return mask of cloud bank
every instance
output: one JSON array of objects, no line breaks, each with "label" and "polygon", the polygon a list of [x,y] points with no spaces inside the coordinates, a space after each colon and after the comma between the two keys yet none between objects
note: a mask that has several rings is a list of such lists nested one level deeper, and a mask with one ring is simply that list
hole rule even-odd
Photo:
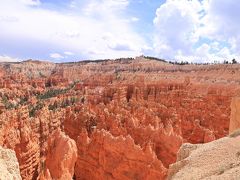
[{"label": "cloud bank", "polygon": [[[129,21],[122,14],[128,4],[128,0],[100,0],[102,1],[93,0],[82,3],[84,1],[72,1],[68,8],[63,11],[58,11],[41,7],[44,5],[40,0],[36,1],[30,0],[9,0],[0,3],[0,28],[1,26],[0,39],[4,40],[1,43],[4,47],[3,42],[12,47],[15,51],[22,52],[28,49],[29,53],[33,50],[40,53],[35,56],[48,53],[49,58],[54,59],[65,59],[69,58],[69,53],[65,53],[65,56],[59,54],[66,52],[71,52],[80,57],[92,59],[107,58],[116,58],[120,56],[133,56],[140,55],[145,44],[145,40],[136,33],[133,30]],[[20,46],[26,48],[23,50],[18,48]],[[22,53],[16,53],[17,55]]]},{"label": "cloud bank", "polygon": [[[130,10],[130,4],[138,3],[132,0],[82,0],[60,1],[63,3],[52,3],[47,0],[9,0],[0,2],[0,56],[5,57],[44,59],[49,59],[55,61],[60,61],[88,59],[97,59],[114,58],[136,56],[144,54],[172,60],[183,60],[199,62],[208,62],[230,60],[234,58],[239,59],[240,55],[240,25],[237,20],[240,15],[240,4],[234,0],[166,0],[156,9],[151,12],[143,12],[155,14],[154,19],[147,19],[143,20],[131,15]],[[149,25],[149,27],[139,33],[138,28],[140,23]],[[151,1],[139,1],[138,6],[144,6]]]},{"label": "cloud bank", "polygon": [[156,12],[156,16],[153,22],[155,27],[153,47],[156,55],[163,58],[184,60],[202,62],[208,62],[228,60],[240,57],[239,53],[240,33],[239,35],[240,25],[238,22],[238,18],[240,15],[240,6],[238,2],[233,0],[201,0],[203,1],[195,0],[168,0],[158,8]]}]

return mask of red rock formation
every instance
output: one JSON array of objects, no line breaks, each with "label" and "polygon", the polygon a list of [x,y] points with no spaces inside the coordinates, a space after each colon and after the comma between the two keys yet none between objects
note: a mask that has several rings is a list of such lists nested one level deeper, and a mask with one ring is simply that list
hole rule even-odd
[{"label": "red rock formation", "polygon": [[[112,61],[87,62],[58,64],[30,61],[20,63],[0,64],[0,69],[5,70],[0,75],[0,145],[15,150],[20,166],[22,179],[39,179],[66,178],[73,176],[72,165],[63,160],[66,154],[74,157],[75,151],[70,148],[76,141],[78,150],[76,165],[74,169],[75,179],[89,179],[98,177],[102,179],[112,178],[123,179],[163,179],[169,166],[176,161],[178,150],[183,142],[198,143],[210,142],[228,134],[230,118],[230,108],[231,98],[237,94],[239,81],[238,65],[212,65],[208,66],[198,65],[178,66],[159,61],[147,60],[141,57],[133,60],[129,59],[123,59]],[[73,140],[67,138],[55,129],[60,129]],[[60,143],[55,149],[53,146],[53,142]],[[50,156],[51,152],[56,152],[54,157]],[[59,169],[55,168],[57,164],[61,165]],[[65,154],[60,150],[67,150]]]},{"label": "red rock formation", "polygon": [[42,166],[43,166],[44,170],[43,174],[40,179],[56,179],[63,180],[72,179],[72,178],[74,174],[74,169],[77,158],[77,149],[75,141],[74,141],[65,135],[58,129],[59,130],[55,130],[49,138],[48,141],[48,147],[46,159]]},{"label": "red rock formation", "polygon": [[55,113],[54,115],[46,109],[43,109],[38,115],[38,117],[29,117],[29,113],[27,108],[19,108],[21,109],[8,111],[0,115],[1,122],[0,135],[0,145],[15,150],[18,160],[20,165],[21,175],[23,179],[35,179],[39,176],[41,162],[41,158],[45,157],[47,145],[47,139],[54,129],[60,127],[61,112]]},{"label": "red rock formation", "polygon": [[144,149],[134,144],[134,140],[129,136],[125,137],[114,137],[109,133],[103,130],[94,132],[90,140],[88,137],[86,131],[81,133],[78,139],[77,144],[79,152],[78,153],[78,158],[75,169],[75,174],[77,179],[143,179],[163,179],[166,174],[166,170],[162,163],[157,158],[154,152],[152,151],[151,146],[148,146]]},{"label": "red rock formation", "polygon": [[238,97],[232,99],[231,108],[231,115],[230,122],[229,133],[231,133],[240,128],[240,98]]}]

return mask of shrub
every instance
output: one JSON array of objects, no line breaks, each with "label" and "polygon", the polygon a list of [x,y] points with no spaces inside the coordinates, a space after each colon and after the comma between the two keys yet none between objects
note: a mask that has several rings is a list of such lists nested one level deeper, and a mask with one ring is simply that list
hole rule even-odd
[{"label": "shrub", "polygon": [[55,100],[54,104],[50,104],[48,107],[49,110],[56,110],[58,107],[58,105],[56,101]]},{"label": "shrub", "polygon": [[21,105],[25,104],[28,100],[28,98],[27,97],[23,97],[23,99],[21,96],[19,103]]},{"label": "shrub", "polygon": [[31,117],[35,117],[37,111],[43,108],[44,104],[41,102],[39,100],[35,106],[31,106],[27,107],[29,108],[29,116]]},{"label": "shrub", "polygon": [[234,58],[232,61],[232,64],[237,64],[237,62]]},{"label": "shrub", "polygon": [[46,99],[50,98],[55,97],[60,94],[63,94],[67,92],[67,89],[52,89],[50,90],[49,90],[43,94],[38,95],[37,98],[40,99]]},{"label": "shrub", "polygon": [[5,108],[9,110],[10,109],[16,108],[15,107],[15,105],[13,103],[9,102],[9,100],[7,96],[3,96],[2,98],[2,102],[5,106]]},{"label": "shrub", "polygon": [[154,57],[148,56],[144,56],[145,59],[156,60],[156,61],[167,62],[166,60]]}]

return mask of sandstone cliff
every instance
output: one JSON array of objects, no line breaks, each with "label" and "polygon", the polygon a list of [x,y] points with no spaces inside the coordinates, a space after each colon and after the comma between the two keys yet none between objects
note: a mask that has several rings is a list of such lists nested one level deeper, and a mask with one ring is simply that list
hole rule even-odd
[{"label": "sandstone cliff", "polygon": [[231,115],[230,122],[229,133],[231,133],[240,128],[240,98],[238,97],[236,97],[232,99],[231,108]]}]

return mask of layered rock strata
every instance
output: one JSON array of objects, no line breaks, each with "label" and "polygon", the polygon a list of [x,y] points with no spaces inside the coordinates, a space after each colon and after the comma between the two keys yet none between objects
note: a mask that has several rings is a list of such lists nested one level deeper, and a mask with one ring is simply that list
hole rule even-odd
[{"label": "layered rock strata", "polygon": [[231,113],[230,122],[229,133],[231,133],[240,128],[240,97],[236,97],[232,99],[231,106]]}]

